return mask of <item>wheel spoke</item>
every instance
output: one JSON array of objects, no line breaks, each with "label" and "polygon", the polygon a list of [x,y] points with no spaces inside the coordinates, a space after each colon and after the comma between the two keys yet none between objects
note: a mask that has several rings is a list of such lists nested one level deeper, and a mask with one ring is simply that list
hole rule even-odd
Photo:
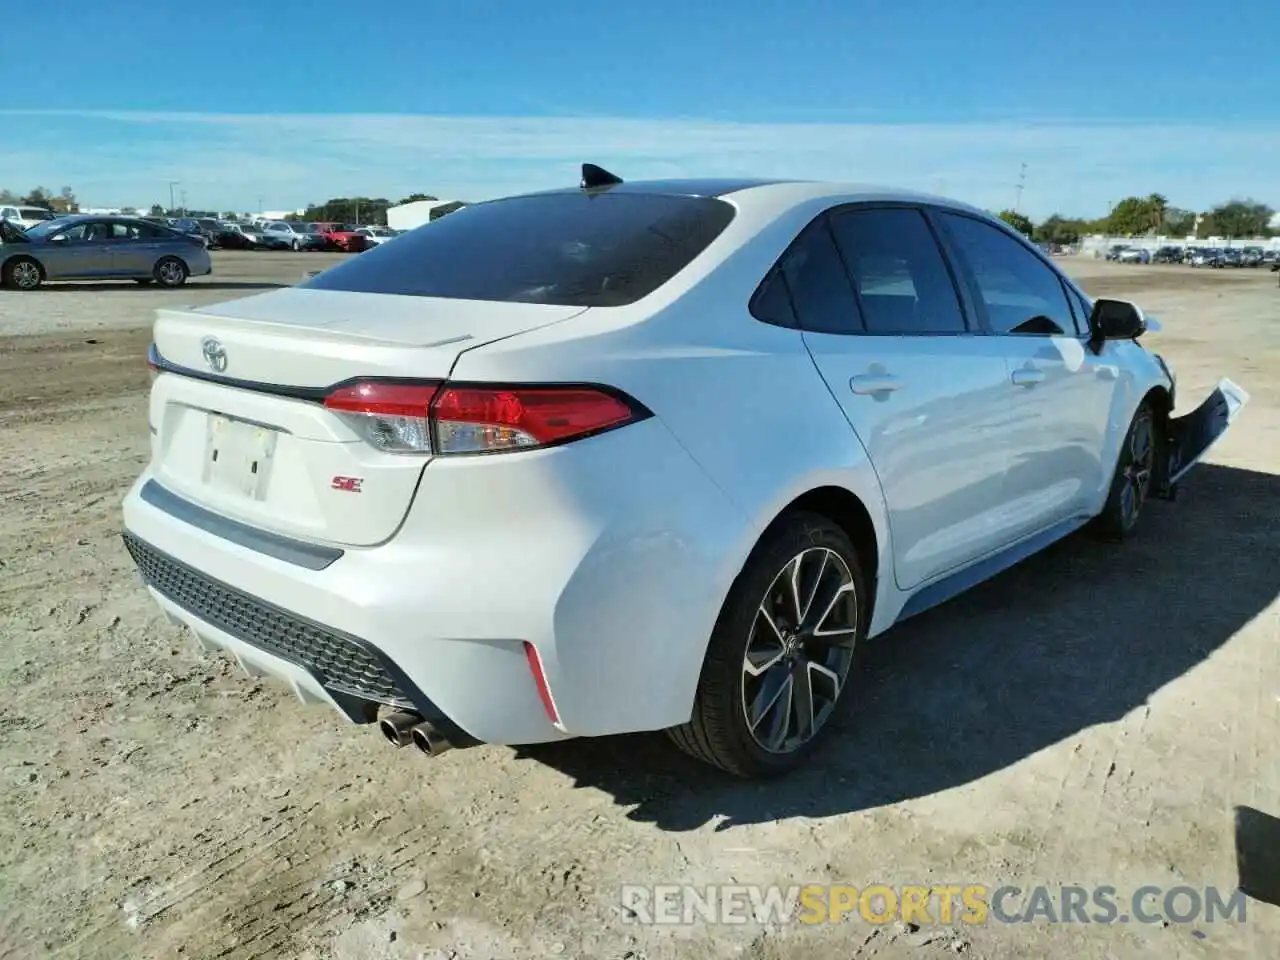
[{"label": "wheel spoke", "polygon": [[802,619],[802,606],[801,589],[799,581],[804,554],[801,554],[793,559],[784,572],[789,589],[791,599],[795,614],[795,622],[798,626]]},{"label": "wheel spoke", "polygon": [[[798,626],[803,627],[807,622],[816,597],[822,586],[824,577],[828,568],[830,554],[825,549],[822,553],[817,572],[813,577],[811,587],[805,591],[805,600],[799,614],[797,622]],[[803,562],[797,562],[796,567],[797,584],[799,587],[799,576],[804,566]]]},{"label": "wheel spoke", "polygon": [[776,749],[785,741],[789,728],[794,682],[790,668],[780,664],[764,676],[761,687],[754,700],[747,719],[752,733],[761,739],[767,749]]},{"label": "wheel spoke", "polygon": [[792,711],[795,721],[794,732],[799,741],[803,743],[812,737],[815,732],[815,712],[814,695],[808,661],[802,660],[795,665],[792,698]]},{"label": "wheel spoke", "polygon": [[[840,585],[826,606],[813,631],[813,637],[835,637],[856,633],[857,627],[855,587],[851,581]],[[847,597],[848,605],[853,608],[843,622],[827,624],[838,604]]]}]

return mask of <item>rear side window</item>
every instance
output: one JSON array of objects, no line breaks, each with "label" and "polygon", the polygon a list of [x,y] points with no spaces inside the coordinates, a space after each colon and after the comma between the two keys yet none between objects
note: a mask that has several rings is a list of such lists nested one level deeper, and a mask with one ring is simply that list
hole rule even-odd
[{"label": "rear side window", "polygon": [[858,293],[858,300],[867,333],[877,334],[953,334],[966,332],[966,325],[955,287],[933,234],[921,211],[912,209],[870,209],[841,212],[831,217],[832,229]]},{"label": "rear side window", "polygon": [[1027,248],[995,226],[959,214],[941,213],[941,218],[954,241],[958,254],[969,274],[978,299],[984,308],[993,332],[1000,334],[1050,335],[1076,332],[1075,321],[1062,283],[1056,273]]},{"label": "rear side window", "polygon": [[801,328],[810,332],[840,334],[858,333],[862,329],[852,288],[824,217],[806,228],[785,254],[775,277],[780,276],[790,294],[795,319]]},{"label": "rear side window", "polygon": [[399,237],[396,244],[380,244],[300,284],[303,288],[489,301],[592,306],[619,306],[633,303],[657,289],[696,258],[731,223],[735,208],[719,199],[638,194],[582,192],[511,198],[468,206]]}]

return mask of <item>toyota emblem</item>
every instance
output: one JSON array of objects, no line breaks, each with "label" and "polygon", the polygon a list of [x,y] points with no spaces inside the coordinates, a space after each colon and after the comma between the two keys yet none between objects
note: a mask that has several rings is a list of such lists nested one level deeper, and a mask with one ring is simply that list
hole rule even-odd
[{"label": "toyota emblem", "polygon": [[201,345],[203,357],[212,371],[220,373],[226,369],[227,363],[227,355],[225,349],[219,340],[210,336],[203,339]]}]

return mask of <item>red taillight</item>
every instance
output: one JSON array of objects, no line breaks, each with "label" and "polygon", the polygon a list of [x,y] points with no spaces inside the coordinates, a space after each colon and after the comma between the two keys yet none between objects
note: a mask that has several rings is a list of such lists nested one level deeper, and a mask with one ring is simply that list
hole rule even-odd
[{"label": "red taillight", "polygon": [[536,448],[589,436],[643,418],[647,412],[609,390],[592,387],[492,386],[364,381],[338,387],[325,398],[325,406],[339,413],[373,445],[392,452],[454,454],[483,453]]},{"label": "red taillight", "polygon": [[477,452],[543,446],[585,436],[629,422],[636,416],[630,405],[615,396],[593,388],[539,388],[452,387],[446,385],[435,399],[432,411],[441,452]]},{"label": "red taillight", "polygon": [[526,656],[535,684],[538,694],[546,712],[553,724],[560,725],[561,721],[548,686],[540,657],[535,647],[529,642],[525,640],[524,645]]},{"label": "red taillight", "polygon": [[324,403],[327,408],[345,412],[394,416],[426,417],[431,403],[438,390],[438,384],[404,384],[392,382],[369,381],[356,383],[336,388],[326,397]]}]

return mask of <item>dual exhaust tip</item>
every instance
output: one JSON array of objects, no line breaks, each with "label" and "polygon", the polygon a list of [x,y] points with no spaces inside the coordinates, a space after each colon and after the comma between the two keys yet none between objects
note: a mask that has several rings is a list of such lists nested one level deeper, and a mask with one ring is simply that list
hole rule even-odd
[{"label": "dual exhaust tip", "polygon": [[430,757],[437,757],[451,749],[453,745],[429,722],[419,715],[405,712],[396,712],[383,717],[379,721],[379,728],[384,736],[390,743],[399,748],[412,744],[420,751]]}]

